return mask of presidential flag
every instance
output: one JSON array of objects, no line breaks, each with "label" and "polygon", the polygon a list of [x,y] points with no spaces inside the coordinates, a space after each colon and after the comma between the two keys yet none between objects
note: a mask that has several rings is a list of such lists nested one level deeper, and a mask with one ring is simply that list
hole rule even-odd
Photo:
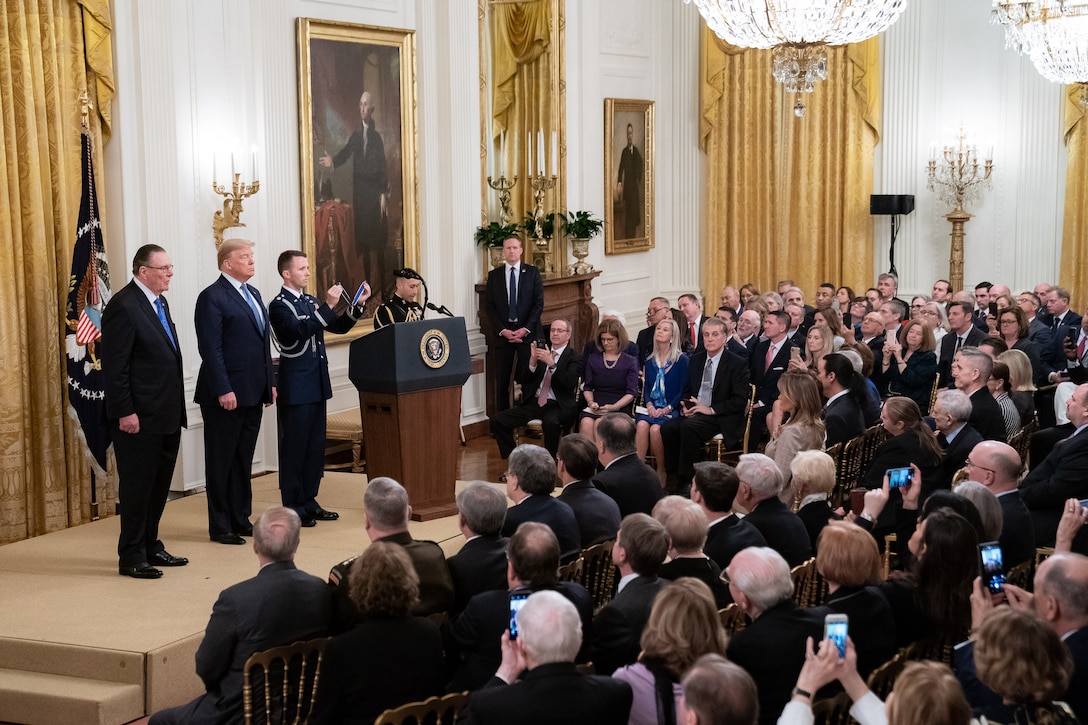
[{"label": "presidential flag", "polygon": [[89,131],[84,127],[81,137],[83,187],[74,248],[66,309],[65,346],[70,414],[78,420],[88,451],[101,473],[106,469],[106,454],[110,439],[105,415],[104,382],[101,367],[101,321],[103,307],[110,299],[109,274],[99,217]]}]

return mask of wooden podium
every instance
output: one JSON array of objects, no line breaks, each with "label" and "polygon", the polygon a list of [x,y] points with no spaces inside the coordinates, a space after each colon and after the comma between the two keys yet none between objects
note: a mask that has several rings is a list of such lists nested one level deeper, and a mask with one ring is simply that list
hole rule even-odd
[{"label": "wooden podium", "polygon": [[369,480],[381,476],[393,478],[407,489],[414,520],[426,520],[456,514],[455,488],[462,386],[472,373],[464,318],[457,317],[402,323],[385,327],[351,342],[349,354],[349,378],[360,392],[360,407],[367,454],[367,472]]}]

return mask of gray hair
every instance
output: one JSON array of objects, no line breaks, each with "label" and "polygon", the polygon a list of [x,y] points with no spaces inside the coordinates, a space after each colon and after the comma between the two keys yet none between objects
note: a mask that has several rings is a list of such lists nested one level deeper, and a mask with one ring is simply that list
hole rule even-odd
[{"label": "gray hair", "polygon": [[490,536],[499,534],[504,524],[507,512],[507,502],[504,494],[488,483],[477,481],[469,484],[456,495],[456,504],[468,529],[478,535]]},{"label": "gray hair", "polygon": [[1000,538],[1003,527],[1003,514],[1001,505],[994,493],[982,483],[974,481],[965,481],[960,483],[953,489],[953,493],[964,497],[976,507],[980,516],[983,528],[983,532],[987,540],[996,540]]},{"label": "gray hair", "polygon": [[407,490],[393,479],[388,477],[378,477],[370,481],[364,495],[364,507],[367,515],[372,522],[381,529],[391,530],[408,527],[409,505]]},{"label": "gray hair", "polygon": [[773,459],[763,454],[755,453],[741,455],[736,469],[738,477],[745,482],[763,498],[770,498],[778,495],[782,488],[784,478],[781,471]]},{"label": "gray hair", "polygon": [[[1088,580],[1075,578],[1069,570],[1072,565],[1081,564],[1083,568],[1086,557],[1075,553],[1063,552],[1054,554],[1045,561],[1046,567],[1041,583],[1049,595],[1057,599],[1067,618],[1081,620],[1088,618]],[[1040,591],[1038,586],[1036,592]]]},{"label": "gray hair", "polygon": [[762,612],[793,596],[794,587],[790,574],[790,567],[782,555],[770,547],[748,547],[737,554],[731,563],[730,570],[730,577],[735,587],[744,593],[751,603]]},{"label": "gray hair", "polygon": [[696,713],[699,725],[755,725],[758,718],[759,706],[757,686],[752,677],[740,666],[715,653],[711,653],[700,656],[681,680],[685,705]]},{"label": "gray hair", "polygon": [[936,401],[953,420],[960,422],[965,422],[970,419],[973,408],[969,396],[957,389],[947,389],[938,393]]},{"label": "gray hair", "polygon": [[625,328],[627,324],[624,313],[615,309],[607,309],[600,312],[600,322],[607,318],[613,318],[619,321]]},{"label": "gray hair", "polygon": [[836,352],[846,358],[847,358],[857,375],[863,375],[864,364],[860,354],[854,350],[850,349],[841,349]]},{"label": "gray hair", "polygon": [[573,662],[581,646],[582,638],[582,624],[577,609],[566,597],[554,591],[545,590],[531,594],[517,615],[519,637],[527,653],[537,665],[560,662]]},{"label": "gray hair", "polygon": [[528,494],[549,494],[554,490],[557,477],[557,470],[555,461],[547,450],[539,446],[530,444],[521,444],[510,453],[508,465],[510,472],[517,477],[518,486]]},{"label": "gray hair", "polygon": [[301,522],[297,513],[291,509],[281,506],[275,506],[266,510],[258,516],[253,526],[254,548],[259,555],[273,562],[292,562],[299,545]]},{"label": "gray hair", "polygon": [[977,347],[962,347],[958,352],[962,359],[977,370],[979,374],[979,384],[986,384],[991,376],[993,368],[993,359]]}]

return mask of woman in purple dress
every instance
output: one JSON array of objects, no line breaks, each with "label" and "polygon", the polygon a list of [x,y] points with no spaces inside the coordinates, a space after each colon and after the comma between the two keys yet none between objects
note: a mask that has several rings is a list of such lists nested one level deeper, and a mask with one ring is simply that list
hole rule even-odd
[{"label": "woman in purple dress", "polygon": [[583,391],[586,406],[581,415],[578,432],[595,441],[596,422],[600,416],[610,412],[622,412],[631,413],[631,406],[637,393],[639,372],[637,358],[623,351],[626,347],[629,339],[623,326],[616,319],[606,319],[598,326],[595,337],[597,350],[585,360],[585,379]]}]

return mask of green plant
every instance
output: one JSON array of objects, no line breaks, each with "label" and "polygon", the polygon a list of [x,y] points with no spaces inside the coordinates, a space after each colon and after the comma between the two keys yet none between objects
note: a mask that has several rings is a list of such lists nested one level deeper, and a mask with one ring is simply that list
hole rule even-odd
[{"label": "green plant", "polygon": [[475,233],[474,238],[477,245],[488,248],[493,247],[502,247],[506,239],[517,236],[518,230],[518,225],[514,224],[510,224],[504,225],[498,222],[493,221],[487,225],[478,227]]},{"label": "green plant", "polygon": [[593,216],[591,212],[587,211],[574,211],[568,213],[566,223],[566,231],[572,237],[578,239],[590,239],[600,234],[604,224],[602,220]]},{"label": "green plant", "polygon": [[[564,220],[562,213],[550,213],[545,215],[541,227],[542,238],[550,239],[554,236],[557,224],[561,226]],[[527,238],[532,238],[536,236],[536,221],[534,216],[527,212],[525,218],[520,226]]]}]

